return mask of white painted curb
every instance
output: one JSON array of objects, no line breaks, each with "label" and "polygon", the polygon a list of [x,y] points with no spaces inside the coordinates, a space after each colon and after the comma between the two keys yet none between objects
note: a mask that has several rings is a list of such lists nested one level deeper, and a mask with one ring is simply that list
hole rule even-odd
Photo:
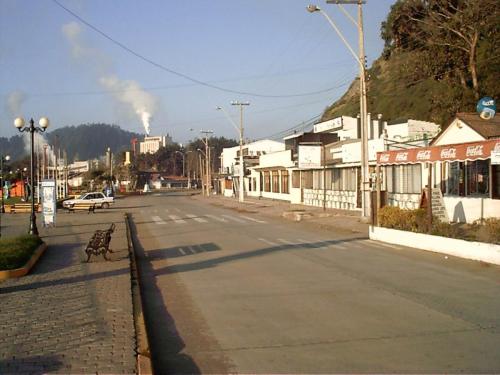
[{"label": "white painted curb", "polygon": [[430,251],[441,253],[458,257],[500,265],[500,245],[478,242],[474,242],[438,236],[386,228],[381,227],[369,226],[369,238],[374,240]]}]

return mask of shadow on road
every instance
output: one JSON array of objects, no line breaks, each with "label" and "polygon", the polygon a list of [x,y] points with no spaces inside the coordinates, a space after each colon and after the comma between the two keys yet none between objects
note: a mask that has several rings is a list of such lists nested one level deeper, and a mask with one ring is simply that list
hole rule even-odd
[{"label": "shadow on road", "polygon": [[154,371],[158,374],[179,373],[190,374],[201,374],[200,369],[190,356],[182,353],[185,344],[176,327],[175,321],[165,306],[163,297],[160,289],[157,284],[156,275],[151,262],[137,238],[137,231],[136,224],[131,219],[131,229],[132,239],[138,259],[138,265],[141,282],[141,292],[144,303],[143,303],[146,326],[149,338]]},{"label": "shadow on road", "polygon": [[24,374],[41,375],[50,372],[57,372],[63,368],[63,364],[59,356],[54,355],[52,356],[46,356],[24,357],[20,356],[7,360],[0,360],[0,374]]},{"label": "shadow on road", "polygon": [[[233,254],[221,257],[184,264],[169,266],[158,269],[155,271],[156,275],[160,275],[177,273],[195,271],[203,269],[215,267],[221,264],[229,262],[261,256],[277,252],[299,249],[312,249],[355,241],[362,240],[366,237],[356,237],[352,238],[307,243],[285,244],[241,253]],[[157,254],[161,254],[162,251],[167,251],[172,249],[165,249],[163,250],[154,250]]]}]

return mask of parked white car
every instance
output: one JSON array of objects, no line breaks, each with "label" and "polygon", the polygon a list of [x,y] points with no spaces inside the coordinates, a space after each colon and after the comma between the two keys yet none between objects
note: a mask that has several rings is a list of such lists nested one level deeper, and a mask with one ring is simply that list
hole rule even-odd
[{"label": "parked white car", "polygon": [[114,203],[114,197],[107,197],[101,192],[88,192],[90,193],[85,193],[78,197],[74,199],[70,199],[63,202],[63,207],[66,208],[72,207],[76,203],[95,203],[95,208],[102,208],[106,209],[110,207],[110,205]]}]

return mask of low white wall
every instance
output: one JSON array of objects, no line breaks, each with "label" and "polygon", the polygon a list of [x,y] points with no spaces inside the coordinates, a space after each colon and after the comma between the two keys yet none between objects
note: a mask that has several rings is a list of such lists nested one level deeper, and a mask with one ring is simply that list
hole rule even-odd
[{"label": "low white wall", "polygon": [[233,190],[231,189],[224,189],[224,191],[223,195],[226,197],[232,197],[233,195]]},{"label": "low white wall", "polygon": [[[326,190],[326,207],[329,208],[351,210],[356,210],[356,204],[357,206],[356,197],[356,191],[344,191]],[[314,206],[319,207],[323,207],[324,193],[322,189],[304,189],[304,205]]]},{"label": "low white wall", "polygon": [[471,223],[477,220],[492,217],[500,217],[500,200],[487,198],[461,197],[453,197],[445,196],[443,199],[447,210],[448,216],[452,222],[464,222]]},{"label": "low white wall", "polygon": [[265,198],[281,200],[288,201],[291,201],[290,194],[279,193],[267,192],[261,192],[261,196]]},{"label": "low white wall", "polygon": [[291,188],[290,191],[290,199],[292,204],[301,204],[302,202],[302,197],[301,188]]},{"label": "low white wall", "polygon": [[467,259],[475,260],[500,265],[500,245],[486,243],[474,242],[431,235],[411,232],[379,227],[369,226],[369,238],[375,240],[430,251],[446,254]]}]

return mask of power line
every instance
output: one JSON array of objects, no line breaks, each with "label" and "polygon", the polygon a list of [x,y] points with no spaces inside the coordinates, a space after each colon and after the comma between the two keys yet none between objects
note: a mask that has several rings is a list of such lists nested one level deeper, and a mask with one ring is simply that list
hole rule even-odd
[{"label": "power line", "polygon": [[299,97],[315,95],[332,91],[339,87],[332,87],[325,89],[312,92],[283,95],[272,95],[241,91],[229,89],[206,82],[169,68],[137,52],[123,43],[115,39],[106,33],[63,5],[57,0],[52,0],[56,5],[71,15],[82,23],[114,44],[131,54],[149,64],[169,73],[180,77],[199,85],[225,92],[256,97],[271,98],[284,98]]}]

